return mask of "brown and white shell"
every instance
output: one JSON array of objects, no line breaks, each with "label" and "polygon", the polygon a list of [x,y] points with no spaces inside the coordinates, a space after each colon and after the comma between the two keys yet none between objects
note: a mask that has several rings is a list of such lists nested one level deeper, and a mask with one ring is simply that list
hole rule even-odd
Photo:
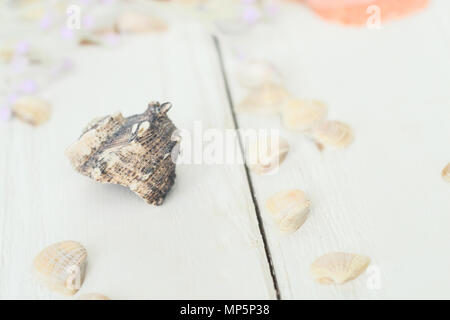
[{"label": "brown and white shell", "polygon": [[144,113],[124,118],[120,113],[93,120],[83,132],[79,140],[72,145],[66,150],[66,154],[77,171],[99,182],[117,184],[127,187],[150,204],[161,205],[175,181],[175,162],[179,147],[175,148],[180,138],[174,139],[176,128],[166,114],[171,106],[170,102],[161,105],[157,102],[151,102]]},{"label": "brown and white shell", "polygon": [[84,279],[87,261],[87,251],[80,243],[73,241],[63,241],[51,245],[42,250],[35,258],[33,262],[33,270],[36,277],[47,287],[51,290],[66,295],[74,295],[80,288]]}]

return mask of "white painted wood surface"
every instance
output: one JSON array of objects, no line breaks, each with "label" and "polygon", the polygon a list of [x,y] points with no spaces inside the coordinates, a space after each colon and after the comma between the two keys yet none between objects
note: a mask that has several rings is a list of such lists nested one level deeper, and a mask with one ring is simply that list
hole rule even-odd
[{"label": "white painted wood surface", "polygon": [[197,23],[172,26],[170,33],[128,39],[126,45],[112,50],[86,48],[75,52],[76,71],[65,80],[53,85],[46,95],[53,103],[55,109],[50,122],[38,129],[17,121],[2,125],[0,139],[5,151],[1,158],[2,180],[1,187],[0,298],[59,298],[34,282],[30,272],[33,258],[45,245],[62,240],[79,240],[88,250],[88,271],[80,294],[93,291],[105,294],[114,299],[209,298],[274,298],[275,294],[266,259],[243,166],[178,165],[176,184],[162,207],[149,206],[131,192],[119,186],[98,184],[74,171],[64,155],[65,148],[76,139],[85,125],[94,117],[121,111],[126,115],[143,112],[150,100],[171,101],[174,106],[169,114],[179,128],[192,129],[194,121],[201,121],[203,126],[223,129],[232,126],[231,115],[226,98],[216,52],[210,35]]},{"label": "white painted wood surface", "polygon": [[[266,118],[239,114],[238,120],[241,128],[278,128],[291,145],[291,152],[277,173],[270,176],[252,175],[259,206],[261,210],[282,298],[301,299],[449,298],[450,277],[446,271],[450,265],[449,246],[450,207],[449,186],[442,181],[440,172],[450,158],[448,143],[450,139],[450,53],[449,2],[435,0],[426,12],[398,22],[383,24],[381,30],[355,29],[326,24],[312,16],[306,9],[292,6],[279,14],[276,23],[259,26],[246,35],[225,38],[226,60],[234,103],[239,103],[248,92],[239,83],[233,73],[238,65],[237,56],[265,60],[274,64],[285,76],[285,83],[292,95],[302,98],[317,98],[329,104],[329,118],[345,121],[355,129],[356,141],[346,150],[320,152],[307,137],[284,130],[278,117]],[[324,286],[311,281],[309,266],[316,257],[331,251],[344,251],[364,254],[372,257],[372,269],[356,280],[339,287]],[[311,197],[312,209],[309,218],[299,231],[289,236],[279,234],[264,209],[265,200],[277,191],[299,187]],[[372,280],[378,270],[381,278],[379,290],[373,290]]]},{"label": "white painted wood surface", "polygon": [[[276,175],[251,177],[262,217],[281,297],[285,299],[319,298],[332,299],[393,298],[449,298],[450,275],[449,186],[440,179],[440,171],[450,159],[448,120],[450,116],[450,37],[448,0],[436,0],[426,12],[404,20],[384,25],[379,31],[338,27],[322,22],[301,6],[285,4],[275,20],[259,26],[240,36],[219,36],[233,102],[237,104],[246,92],[239,85],[234,74],[236,55],[266,59],[278,66],[285,76],[285,84],[294,96],[320,98],[329,104],[331,118],[348,122],[355,130],[356,142],[347,150],[319,152],[306,137],[283,130],[277,117],[253,117],[238,115],[240,128],[279,128],[291,145],[291,152]],[[114,299],[207,298],[249,298],[274,299],[276,295],[244,167],[240,165],[178,165],[176,184],[163,206],[155,208],[147,205],[132,193],[118,186],[97,184],[73,171],[63,153],[90,119],[120,110],[126,115],[142,112],[149,100],[172,101],[174,106],[169,115],[178,127],[192,130],[194,121],[201,121],[204,128],[234,128],[216,49],[209,31],[196,22],[175,19],[168,33],[126,39],[126,44],[114,49],[78,48],[73,54],[77,68],[66,79],[53,85],[44,94],[55,105],[51,121],[40,128],[32,128],[16,120],[0,125],[0,143],[3,150],[0,161],[0,298],[60,299],[34,281],[30,271],[33,257],[47,244],[68,239],[83,242],[89,253],[88,273],[80,293],[100,292]],[[367,285],[367,274],[341,287],[317,285],[309,275],[309,265],[317,257],[334,249],[368,254],[381,274],[381,289],[372,291]],[[311,197],[312,209],[308,220],[298,232],[289,236],[280,235],[267,217],[264,205],[266,197],[287,188],[301,188]]]}]

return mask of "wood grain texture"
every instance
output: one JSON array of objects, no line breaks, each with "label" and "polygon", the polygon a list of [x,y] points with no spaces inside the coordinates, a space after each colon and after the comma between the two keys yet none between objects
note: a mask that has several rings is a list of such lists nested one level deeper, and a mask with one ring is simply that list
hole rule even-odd
[{"label": "wood grain texture", "polygon": [[77,173],[64,156],[64,149],[76,139],[85,125],[93,118],[121,111],[126,116],[143,112],[150,100],[171,101],[174,105],[168,115],[179,128],[191,130],[195,121],[201,121],[204,128],[232,128],[231,113],[228,107],[216,53],[209,33],[198,23],[172,23],[169,33],[125,39],[124,45],[114,49],[82,48],[74,52],[76,70],[63,81],[54,84],[45,94],[53,102],[54,110],[50,123],[38,128],[33,128],[16,120],[1,126],[0,140],[4,151],[0,159],[2,173],[0,210],[0,298],[61,298],[38,285],[31,277],[31,262],[35,255],[48,244],[63,240],[77,240],[88,249],[88,267],[86,279],[79,293],[99,292],[114,299],[209,298],[275,298],[275,293],[257,224],[252,201],[243,166],[178,165],[176,184],[161,207],[152,207],[121,186],[99,184]]},{"label": "wood grain texture", "polygon": [[[448,22],[450,3],[446,0],[434,0],[426,12],[382,26],[381,30],[353,29],[325,23],[301,5],[283,3],[274,19],[239,35],[219,36],[232,102],[237,103],[247,94],[237,81],[235,71],[238,57],[260,58],[272,62],[282,71],[287,88],[296,96],[322,99],[329,104],[331,119],[347,121],[355,131],[356,141],[346,150],[321,152],[304,136],[284,130],[278,117],[256,117],[237,115],[238,128],[278,128],[291,145],[290,153],[278,172],[270,176],[250,176],[281,295],[283,299],[448,298],[449,277],[450,210],[449,187],[440,177],[441,170],[450,159],[448,120],[450,116],[450,26]],[[99,292],[114,299],[277,298],[244,165],[178,165],[175,185],[162,207],[149,206],[131,192],[119,186],[98,184],[74,171],[63,152],[92,118],[120,111],[126,116],[142,112],[150,100],[171,101],[174,106],[169,114],[177,127],[192,130],[196,120],[205,128],[235,128],[216,50],[209,30],[194,21],[172,19],[169,33],[128,38],[116,49],[81,48],[72,53],[77,68],[66,79],[51,86],[44,94],[55,106],[49,124],[35,129],[17,120],[0,124],[0,174],[0,299],[62,299],[33,281],[30,261],[47,244],[63,240],[78,240],[86,246],[89,257],[87,277],[79,293]],[[381,289],[372,291],[368,286],[369,273],[341,287],[314,284],[308,268],[317,256],[336,250],[369,255],[381,276]],[[309,195],[312,205],[310,216],[300,230],[289,236],[279,234],[264,208],[264,201],[276,191],[298,187]]]},{"label": "wood grain texture", "polygon": [[[328,24],[311,15],[308,10],[300,6],[286,6],[271,23],[255,27],[244,35],[221,38],[234,104],[239,103],[248,92],[239,84],[236,72],[241,58],[266,60],[276,65],[284,75],[284,83],[295,97],[323,99],[329,106],[329,118],[346,121],[355,129],[356,141],[346,150],[320,152],[307,137],[284,130],[278,117],[238,116],[240,128],[278,128],[291,145],[290,153],[278,172],[269,176],[252,176],[259,207],[261,207],[270,250],[282,297],[286,299],[450,298],[446,289],[450,284],[448,246],[450,239],[448,231],[450,206],[448,185],[441,180],[440,171],[450,157],[448,120],[450,116],[450,75],[448,29],[441,21],[442,12],[449,12],[447,3],[436,1],[427,11],[407,19],[382,25],[382,30],[355,29]],[[366,254],[372,258],[372,268],[357,280],[341,286],[325,286],[314,283],[309,273],[309,267],[316,257],[331,251],[345,251]],[[264,208],[264,201],[275,192],[292,188],[302,189],[310,196],[312,207],[308,221],[295,233],[288,236],[280,235]],[[370,283],[378,269],[382,286],[377,290],[371,289]]]}]

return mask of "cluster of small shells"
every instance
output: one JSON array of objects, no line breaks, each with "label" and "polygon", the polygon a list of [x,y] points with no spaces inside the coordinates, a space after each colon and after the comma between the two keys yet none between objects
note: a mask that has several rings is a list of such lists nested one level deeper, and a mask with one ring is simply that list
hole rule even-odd
[{"label": "cluster of small shells", "polygon": [[238,74],[239,82],[245,87],[251,90],[250,92],[237,107],[238,112],[255,114],[260,115],[281,115],[283,125],[290,130],[306,134],[314,140],[320,149],[327,148],[339,149],[349,146],[353,140],[353,130],[346,124],[339,121],[333,121],[327,120],[328,110],[326,104],[318,100],[300,99],[293,97],[281,83],[281,76],[272,65],[261,61],[244,62]]},{"label": "cluster of small shells", "polygon": [[[35,258],[33,262],[33,271],[37,279],[45,286],[52,291],[68,296],[72,296],[76,294],[81,287],[85,278],[87,262],[87,250],[79,243],[75,241],[62,241],[48,246],[41,251]],[[111,299],[99,293],[89,293],[79,297],[80,300],[109,300]]]},{"label": "cluster of small shells", "polygon": [[[237,107],[237,112],[261,115],[281,115],[283,126],[287,129],[305,134],[312,138],[320,150],[325,148],[334,149],[345,148],[353,142],[353,131],[348,125],[340,121],[333,121],[327,120],[328,109],[325,103],[315,100],[299,99],[291,96],[287,89],[281,83],[281,76],[274,66],[260,61],[244,62],[239,71],[238,76],[241,85],[251,90],[250,92]],[[266,208],[281,233],[289,234],[298,230],[306,222],[310,209],[310,202],[304,191],[296,189],[278,192],[266,200]],[[356,278],[365,271],[371,260],[367,256],[349,253],[336,252],[326,254],[312,263],[311,272],[314,279],[318,282],[324,284],[341,284]],[[249,168],[256,174],[265,174],[272,173],[283,161],[289,150],[289,144],[283,138],[277,137],[276,144],[273,137],[259,139],[249,146],[247,160]],[[450,179],[450,164],[449,169],[443,176]]]}]

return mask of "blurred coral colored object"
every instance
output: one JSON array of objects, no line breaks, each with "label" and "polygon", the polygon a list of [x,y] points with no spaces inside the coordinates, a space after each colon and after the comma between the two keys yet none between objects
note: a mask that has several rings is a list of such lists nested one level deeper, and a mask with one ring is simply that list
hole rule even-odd
[{"label": "blurred coral colored object", "polygon": [[308,4],[317,14],[326,19],[339,22],[348,25],[365,25],[371,15],[374,11],[369,9],[370,6],[378,6],[381,19],[381,22],[391,19],[400,18],[410,13],[426,8],[430,0],[295,0]]}]

